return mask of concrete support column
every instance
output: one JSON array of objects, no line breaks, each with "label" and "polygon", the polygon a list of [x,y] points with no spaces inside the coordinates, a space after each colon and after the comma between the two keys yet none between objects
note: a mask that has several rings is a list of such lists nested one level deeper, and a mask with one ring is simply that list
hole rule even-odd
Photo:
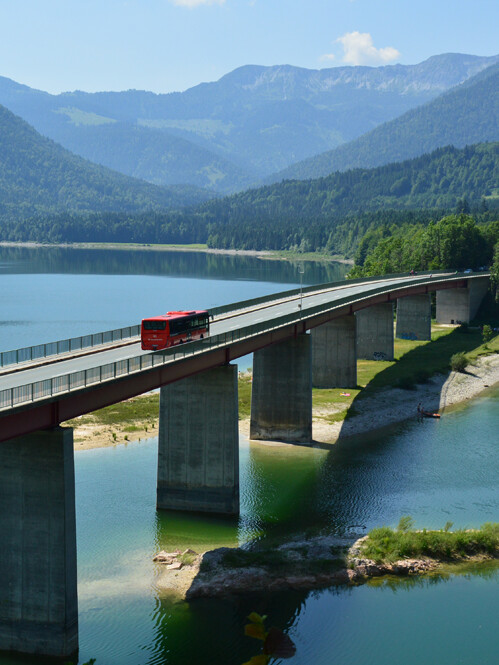
[{"label": "concrete support column", "polygon": [[239,514],[239,453],[237,365],[225,365],[181,380],[161,388],[160,401],[157,500],[157,508],[228,514]]},{"label": "concrete support column", "polygon": [[431,301],[430,294],[402,297],[397,300],[396,337],[401,339],[420,340],[424,341],[431,340]]},{"label": "concrete support column", "polygon": [[312,442],[312,392],[311,369],[311,336],[306,334],[301,334],[296,337],[262,349],[254,353],[250,432],[250,438],[258,440],[275,440],[291,442]]},{"label": "concrete support column", "polygon": [[357,385],[356,319],[355,314],[335,319],[312,330],[313,386],[319,388],[351,388]]},{"label": "concrete support column", "polygon": [[488,289],[489,285],[489,280],[486,276],[485,278],[477,278],[469,281],[466,288],[461,288],[442,290],[436,291],[436,317],[438,323],[468,323],[473,320]]},{"label": "concrete support column", "polygon": [[369,307],[359,311],[355,315],[356,319],[357,341],[357,357],[371,360],[376,359],[393,360],[394,356],[394,328],[393,307],[393,303],[384,303]]},{"label": "concrete support column", "polygon": [[77,569],[76,550],[75,495],[73,451],[73,430],[69,428],[57,428],[35,433],[0,443],[0,650],[37,654],[63,658],[75,654],[78,648]]}]

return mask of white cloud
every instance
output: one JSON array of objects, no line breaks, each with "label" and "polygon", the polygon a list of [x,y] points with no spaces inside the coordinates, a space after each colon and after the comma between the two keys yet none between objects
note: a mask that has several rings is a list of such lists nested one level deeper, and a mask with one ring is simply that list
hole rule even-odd
[{"label": "white cloud", "polygon": [[220,5],[224,4],[227,0],[171,0],[175,5],[190,8],[194,8],[203,5],[211,5],[216,4]]},{"label": "white cloud", "polygon": [[335,55],[331,53],[332,54],[323,54],[320,58],[321,61],[331,61],[335,59]]},{"label": "white cloud", "polygon": [[400,52],[396,49],[392,47],[376,48],[373,44],[372,36],[368,33],[362,33],[356,31],[346,34],[336,40],[342,44],[344,51],[343,62],[354,65],[372,65],[383,64],[394,61],[400,57]]}]

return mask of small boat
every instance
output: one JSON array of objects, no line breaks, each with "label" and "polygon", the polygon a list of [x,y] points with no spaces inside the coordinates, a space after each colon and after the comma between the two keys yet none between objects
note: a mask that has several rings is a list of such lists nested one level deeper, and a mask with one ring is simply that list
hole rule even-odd
[{"label": "small boat", "polygon": [[421,415],[425,417],[432,418],[440,418],[440,414],[438,413],[433,413],[425,411],[421,411]]}]

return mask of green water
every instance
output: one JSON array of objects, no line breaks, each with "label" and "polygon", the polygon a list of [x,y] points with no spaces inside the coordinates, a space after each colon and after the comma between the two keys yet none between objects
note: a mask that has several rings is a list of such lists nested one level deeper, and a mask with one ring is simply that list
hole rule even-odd
[{"label": "green water", "polygon": [[[450,520],[457,527],[476,527],[487,521],[499,521],[497,482],[499,477],[499,394],[498,390],[444,416],[440,421],[408,422],[381,433],[345,440],[327,449],[240,443],[241,515],[233,520],[155,511],[157,444],[155,439],[100,450],[80,451],[75,454],[80,642],[80,664],[95,656],[98,665],[240,665],[257,652],[258,642],[242,636],[246,615],[253,610],[269,615],[269,622],[287,631],[298,646],[295,657],[286,662],[297,664],[496,665],[498,649],[497,623],[499,570],[495,564],[452,575],[405,581],[387,580],[358,587],[297,593],[260,594],[229,600],[198,600],[189,604],[171,602],[157,586],[162,569],[151,561],[157,550],[190,547],[198,549],[241,544],[254,537],[281,541],[298,533],[321,530],[339,534],[359,533],[381,524],[396,525],[401,515],[411,514],[418,526],[440,527]],[[54,339],[54,328],[74,336],[83,324],[93,331],[128,324],[142,312],[168,309],[173,293],[191,306],[215,304],[293,287],[299,281],[288,265],[281,270],[277,262],[224,265],[196,257],[192,264],[165,256],[149,260],[134,253],[91,254],[80,262],[73,250],[49,250],[18,254],[0,252],[0,350],[44,340]],[[34,658],[15,658],[0,655],[0,665],[36,663]],[[312,266],[308,281],[326,282],[324,270],[319,266]]]},{"label": "green water", "polygon": [[262,594],[228,600],[197,600],[190,603],[173,603],[155,586],[162,569],[150,561],[159,548],[207,547],[239,544],[252,537],[284,539],[312,528],[341,533],[361,532],[379,524],[395,525],[402,514],[411,514],[419,526],[440,527],[450,520],[457,527],[472,527],[499,519],[498,476],[499,391],[443,417],[439,422],[405,423],[386,433],[346,440],[329,450],[292,446],[265,446],[241,440],[241,514],[238,521],[155,512],[154,505],[157,444],[154,440],[103,450],[76,453],[81,658],[97,657],[97,663],[121,664],[242,663],[256,652],[257,642],[243,636],[244,617],[252,610],[267,614],[270,622],[286,630],[298,646],[296,656],[288,662],[303,664],[317,663],[434,663],[439,665],[497,663],[498,566],[492,564],[448,576],[434,576],[417,580],[389,580],[352,588],[336,588],[321,591]]}]

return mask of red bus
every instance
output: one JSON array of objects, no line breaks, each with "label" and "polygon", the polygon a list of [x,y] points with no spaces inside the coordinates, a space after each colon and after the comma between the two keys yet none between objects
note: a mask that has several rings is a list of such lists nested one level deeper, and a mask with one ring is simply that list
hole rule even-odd
[{"label": "red bus", "polygon": [[143,319],[141,325],[141,349],[154,351],[159,350],[190,341],[202,339],[209,335],[209,313],[205,310],[198,311],[171,311],[164,315]]}]

